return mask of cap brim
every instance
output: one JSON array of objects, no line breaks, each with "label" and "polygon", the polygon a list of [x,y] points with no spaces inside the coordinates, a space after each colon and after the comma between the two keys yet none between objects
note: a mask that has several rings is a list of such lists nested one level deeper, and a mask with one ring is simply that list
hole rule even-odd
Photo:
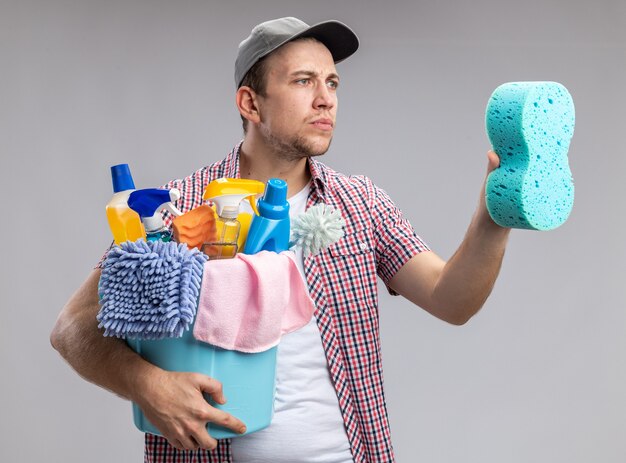
[{"label": "cap brim", "polygon": [[355,33],[346,25],[338,21],[330,20],[312,26],[306,30],[292,37],[284,43],[300,38],[307,37],[312,37],[318,40],[328,48],[332,55],[335,63],[342,61],[355,53],[359,46],[359,40]]}]

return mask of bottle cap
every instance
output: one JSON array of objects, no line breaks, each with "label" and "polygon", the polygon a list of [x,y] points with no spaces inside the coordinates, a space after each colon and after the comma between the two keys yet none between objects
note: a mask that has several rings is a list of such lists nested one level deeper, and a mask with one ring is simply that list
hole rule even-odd
[{"label": "bottle cap", "polygon": [[289,204],[287,201],[287,183],[281,179],[273,178],[267,182],[263,198],[258,201],[257,206],[259,210],[259,215],[271,219],[275,219],[277,220],[287,218],[289,217]]},{"label": "bottle cap", "polygon": [[134,190],[135,188],[134,182],[132,178],[128,164],[119,164],[111,167],[111,173],[114,193],[131,189]]}]

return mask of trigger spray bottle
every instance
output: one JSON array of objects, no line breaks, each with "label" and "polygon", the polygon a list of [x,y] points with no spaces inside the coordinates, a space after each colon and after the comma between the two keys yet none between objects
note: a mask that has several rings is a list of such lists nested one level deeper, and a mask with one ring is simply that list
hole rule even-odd
[{"label": "trigger spray bottle", "polygon": [[248,200],[254,212],[258,214],[254,199],[255,195],[262,193],[265,186],[262,182],[246,179],[221,178],[210,182],[207,186],[203,195],[203,199],[207,199],[215,203],[217,216],[217,228],[218,234],[216,242],[202,244],[202,251],[212,259],[234,258],[239,250],[239,236],[241,229],[241,224],[238,219],[240,204],[244,199]]},{"label": "trigger spray bottle", "polygon": [[172,240],[172,231],[166,227],[161,216],[161,210],[165,209],[175,216],[179,216],[183,214],[172,203],[180,198],[180,191],[175,188],[169,190],[163,189],[145,189],[133,191],[129,196],[128,201],[128,206],[140,216],[146,231],[146,237],[147,241],[161,241],[168,242]]}]

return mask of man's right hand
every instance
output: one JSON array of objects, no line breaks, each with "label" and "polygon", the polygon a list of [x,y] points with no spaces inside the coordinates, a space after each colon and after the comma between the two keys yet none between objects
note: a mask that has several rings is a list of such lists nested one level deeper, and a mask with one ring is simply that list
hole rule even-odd
[{"label": "man's right hand", "polygon": [[245,425],[239,420],[225,412],[212,407],[204,397],[204,392],[219,404],[225,403],[221,383],[207,376],[195,373],[167,372],[149,363],[129,348],[123,340],[104,336],[97,326],[96,316],[99,310],[98,283],[102,272],[96,268],[65,305],[58,318],[50,337],[52,345],[83,378],[138,404],[146,416],[176,448],[190,450],[199,448],[214,449],[218,442],[206,432],[206,422],[212,422],[241,433],[245,431]]},{"label": "man's right hand", "polygon": [[155,369],[151,375],[140,380],[141,391],[137,395],[135,401],[139,406],[148,420],[158,429],[171,445],[180,450],[195,450],[202,448],[213,450],[217,445],[217,441],[208,434],[206,427],[208,421],[242,434],[247,430],[243,422],[231,415],[210,405],[202,394],[206,393],[217,403],[222,404],[226,403],[221,383],[213,378],[197,373],[170,372],[159,369]]}]

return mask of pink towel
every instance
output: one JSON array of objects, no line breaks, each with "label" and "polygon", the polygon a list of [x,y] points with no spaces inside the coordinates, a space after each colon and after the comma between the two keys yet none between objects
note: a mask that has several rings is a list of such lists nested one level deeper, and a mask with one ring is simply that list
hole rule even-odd
[{"label": "pink towel", "polygon": [[267,251],[251,255],[237,254],[234,259],[210,260],[205,263],[197,313],[193,333],[196,339],[225,349],[251,353],[261,352],[277,345],[282,335],[296,330],[306,325],[311,318],[315,309],[296,264],[294,252],[285,251],[279,254]]}]

